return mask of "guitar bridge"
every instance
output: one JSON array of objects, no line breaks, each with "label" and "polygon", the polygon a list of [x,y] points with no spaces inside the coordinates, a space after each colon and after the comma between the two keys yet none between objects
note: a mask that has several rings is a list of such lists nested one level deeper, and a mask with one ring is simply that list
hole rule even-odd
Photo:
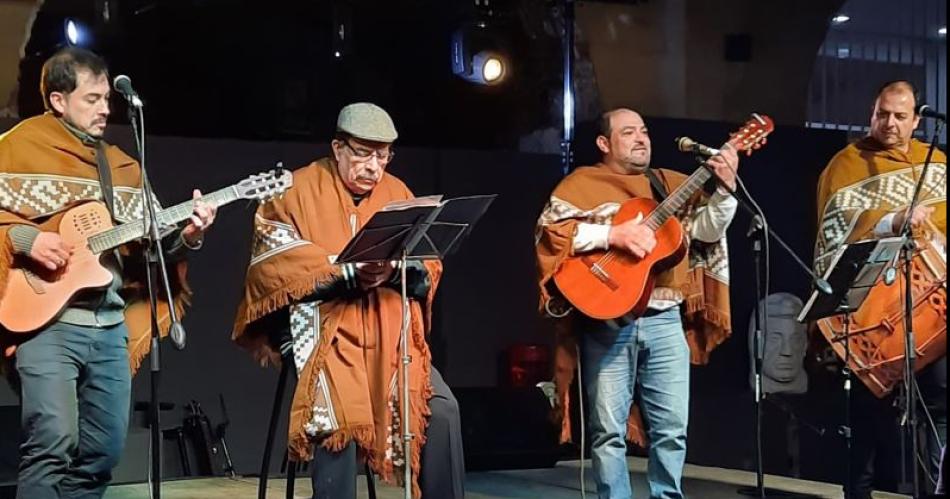
[{"label": "guitar bridge", "polygon": [[589,268],[592,274],[611,289],[611,291],[615,291],[619,289],[619,285],[614,281],[603,267],[598,263],[593,263]]}]

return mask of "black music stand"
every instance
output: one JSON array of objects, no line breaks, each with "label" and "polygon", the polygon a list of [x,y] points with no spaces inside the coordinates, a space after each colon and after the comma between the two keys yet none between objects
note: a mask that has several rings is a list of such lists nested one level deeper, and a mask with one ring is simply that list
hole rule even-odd
[{"label": "black music stand", "polygon": [[844,315],[844,333],[830,341],[835,342],[844,342],[844,365],[842,369],[845,394],[845,422],[838,432],[845,437],[847,452],[846,476],[843,484],[846,498],[851,492],[854,486],[851,482],[852,450],[853,438],[851,424],[851,389],[850,346],[851,342],[850,323],[851,314],[858,310],[880,278],[884,270],[895,263],[903,243],[903,238],[893,237],[875,240],[867,240],[841,246],[835,254],[831,263],[823,278],[831,285],[833,292],[827,295],[817,290],[813,291],[797,320],[804,323],[838,315]]},{"label": "black music stand", "polygon": [[[394,203],[377,212],[351,240],[337,258],[336,263],[358,263],[399,261],[403,318],[400,336],[400,347],[402,367],[402,388],[401,419],[403,430],[404,462],[411,463],[411,443],[408,375],[411,358],[408,354],[408,340],[409,312],[407,286],[407,261],[412,260],[442,260],[458,248],[459,244],[495,199],[496,195],[485,195],[456,198],[440,202],[440,197],[431,197]],[[406,464],[404,480],[405,499],[411,499],[411,467]]]}]

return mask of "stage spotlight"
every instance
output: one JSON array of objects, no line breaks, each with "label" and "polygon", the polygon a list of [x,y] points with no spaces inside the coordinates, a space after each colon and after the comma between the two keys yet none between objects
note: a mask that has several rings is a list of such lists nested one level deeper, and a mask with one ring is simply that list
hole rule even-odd
[{"label": "stage spotlight", "polygon": [[88,38],[87,29],[79,22],[68,17],[65,21],[64,26],[65,34],[67,43],[72,46],[79,45],[84,45],[88,43]]},{"label": "stage spotlight", "polygon": [[487,51],[483,51],[475,55],[472,62],[473,69],[473,73],[480,74],[481,77],[476,82],[486,84],[493,84],[499,82],[505,77],[506,69],[506,64],[503,58],[499,55]]},{"label": "stage spotlight", "polygon": [[454,74],[470,82],[485,85],[493,85],[498,84],[505,80],[510,71],[510,64],[507,58],[497,49],[499,45],[486,30],[484,24],[475,24],[455,32],[452,39],[452,69]]},{"label": "stage spotlight", "polygon": [[846,23],[850,20],[850,16],[844,14],[840,14],[833,17],[832,20],[833,23],[838,25]]}]

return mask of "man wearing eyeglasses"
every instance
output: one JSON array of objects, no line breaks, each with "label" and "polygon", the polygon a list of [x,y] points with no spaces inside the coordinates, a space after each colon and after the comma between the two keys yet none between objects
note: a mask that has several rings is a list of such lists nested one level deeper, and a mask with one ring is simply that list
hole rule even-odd
[{"label": "man wearing eyeglasses", "polygon": [[[299,379],[290,414],[289,449],[291,460],[312,460],[314,498],[343,499],[356,497],[356,465],[358,448],[374,472],[387,481],[402,475],[406,461],[402,450],[397,347],[402,322],[401,275],[394,264],[336,264],[336,257],[365,222],[388,203],[414,197],[405,184],[385,170],[394,157],[392,145],[398,134],[386,111],[370,103],[354,103],[340,110],[331,155],[295,171],[293,186],[283,198],[261,205],[256,214],[254,239],[243,299],[237,314],[233,338],[263,362],[280,358],[295,365]],[[406,270],[410,305],[410,426],[414,437],[411,461],[414,496],[436,499],[462,497],[464,469],[457,402],[432,364],[426,338],[430,322],[431,306],[442,269],[438,262],[411,262]]]}]

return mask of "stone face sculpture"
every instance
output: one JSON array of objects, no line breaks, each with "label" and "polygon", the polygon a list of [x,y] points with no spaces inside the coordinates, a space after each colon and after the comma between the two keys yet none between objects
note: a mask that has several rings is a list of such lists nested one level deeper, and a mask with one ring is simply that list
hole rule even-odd
[{"label": "stone face sculpture", "polygon": [[[803,306],[802,301],[796,296],[789,293],[782,292],[771,294],[764,300],[767,304],[768,322],[768,331],[763,330],[763,367],[763,393],[806,393],[808,385],[807,374],[804,369],[804,359],[807,348],[807,334],[806,325],[797,322],[796,318]],[[755,326],[753,317],[750,313],[748,330],[750,367],[750,385],[754,388],[754,340]]]}]

